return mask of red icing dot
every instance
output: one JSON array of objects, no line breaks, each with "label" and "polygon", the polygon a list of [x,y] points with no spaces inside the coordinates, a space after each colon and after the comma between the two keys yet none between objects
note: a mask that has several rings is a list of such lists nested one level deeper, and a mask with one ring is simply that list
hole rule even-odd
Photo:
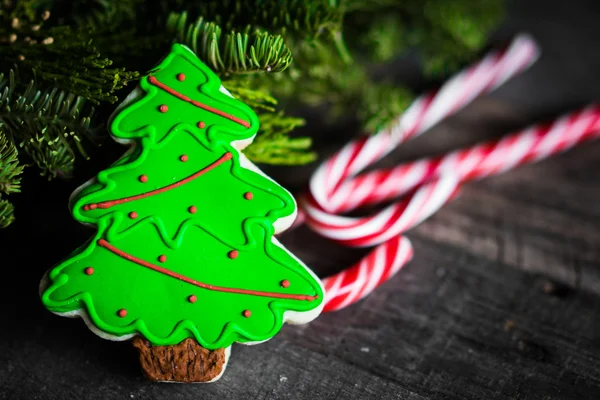
[{"label": "red icing dot", "polygon": [[165,255],[161,255],[158,257],[158,261],[162,263],[166,262],[167,258]]},{"label": "red icing dot", "polygon": [[197,296],[195,295],[191,295],[188,297],[188,301],[191,303],[195,303],[197,300]]},{"label": "red icing dot", "polygon": [[197,126],[202,129],[203,128],[206,126],[204,122],[202,121],[201,121],[197,123]]},{"label": "red icing dot", "polygon": [[252,200],[253,198],[253,193],[251,192],[248,192],[244,193],[244,198],[247,200]]},{"label": "red icing dot", "polygon": [[188,210],[191,214],[195,214],[197,211],[197,207],[195,206],[190,206],[188,209]]},{"label": "red icing dot", "polygon": [[140,182],[144,183],[148,181],[148,179],[147,175],[140,175],[138,179],[139,179]]},{"label": "red icing dot", "polygon": [[164,104],[159,106],[159,111],[162,113],[166,113],[168,110],[168,106]]},{"label": "red icing dot", "polygon": [[280,283],[281,287],[286,288],[290,286],[290,284],[289,280],[282,280]]},{"label": "red icing dot", "polygon": [[119,311],[118,309],[117,315],[122,318],[126,317],[127,315],[127,310],[125,309],[120,309]]},{"label": "red icing dot", "polygon": [[231,259],[234,259],[238,257],[238,251],[236,250],[232,250],[228,253],[228,257]]},{"label": "red icing dot", "polygon": [[137,212],[133,211],[128,214],[128,215],[130,219],[136,219],[138,216]]},{"label": "red icing dot", "polygon": [[179,158],[181,162],[187,162],[188,160],[188,156],[184,154],[179,157],[181,158]]},{"label": "red icing dot", "polygon": [[179,73],[178,75],[177,73],[177,80],[181,82],[183,82],[184,81],[186,77],[183,73]]},{"label": "red icing dot", "polygon": [[251,311],[249,310],[244,310],[242,313],[242,314],[245,318],[249,318],[251,315]]},{"label": "red icing dot", "polygon": [[84,269],[84,273],[87,275],[92,275],[94,273],[94,269],[91,267],[87,267]]}]

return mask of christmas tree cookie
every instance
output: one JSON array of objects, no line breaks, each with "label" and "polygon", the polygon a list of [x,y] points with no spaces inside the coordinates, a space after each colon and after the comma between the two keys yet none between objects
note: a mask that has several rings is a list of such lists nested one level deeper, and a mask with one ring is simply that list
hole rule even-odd
[{"label": "christmas tree cookie", "polygon": [[41,300],[49,310],[59,315],[82,317],[93,332],[109,340],[133,339],[145,374],[152,380],[195,382],[218,380],[224,369],[232,342],[250,344],[269,340],[280,330],[284,322],[305,323],[314,319],[322,310],[323,290],[317,277],[275,239],[274,235],[286,229],[296,216],[296,207],[293,197],[246,159],[240,151],[251,142],[258,129],[258,119],[249,107],[232,97],[223,87],[218,78],[186,47],[175,44],[166,58],[140,82],[139,86],[116,111],[108,125],[115,140],[133,145],[123,157],[73,194],[70,203],[72,215],[79,221],[96,227],[97,234],[64,261],[49,271],[41,282]]}]

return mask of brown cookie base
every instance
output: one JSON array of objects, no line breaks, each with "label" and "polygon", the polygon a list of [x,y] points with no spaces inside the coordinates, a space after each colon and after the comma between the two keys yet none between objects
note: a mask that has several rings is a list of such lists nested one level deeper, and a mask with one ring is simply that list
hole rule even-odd
[{"label": "brown cookie base", "polygon": [[225,349],[209,350],[202,347],[193,339],[189,338],[176,345],[166,346],[153,346],[145,339],[138,336],[133,339],[133,346],[139,350],[141,368],[146,378],[152,381],[166,381],[190,383],[195,382],[208,382],[219,376],[225,365],[226,361]]}]

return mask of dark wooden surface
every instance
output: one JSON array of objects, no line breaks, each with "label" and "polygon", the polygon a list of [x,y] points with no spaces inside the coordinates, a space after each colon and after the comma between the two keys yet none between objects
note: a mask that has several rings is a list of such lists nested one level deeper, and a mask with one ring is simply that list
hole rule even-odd
[{"label": "dark wooden surface", "polygon": [[[19,220],[13,227],[0,232],[3,316],[0,325],[0,399],[279,399],[381,398],[400,399],[599,399],[600,391],[600,143],[591,143],[559,157],[465,186],[461,196],[408,234],[414,244],[416,256],[401,272],[365,300],[342,311],[323,315],[307,326],[288,326],[271,341],[254,347],[235,346],[225,377],[211,386],[151,384],[141,376],[135,352],[129,343],[115,343],[100,339],[87,330],[82,321],[56,317],[42,308],[37,296],[37,284],[44,271],[92,234],[70,218],[66,206],[69,192],[108,160],[97,158],[72,181],[49,184],[31,174],[25,177],[26,192],[16,197]],[[538,65],[491,96],[481,100],[390,156],[388,164],[449,149],[500,134],[600,98],[599,7],[597,1],[545,2],[527,1],[513,4],[510,18],[500,36],[526,29],[540,40],[545,54]],[[361,250],[345,251],[301,228],[283,236],[283,242],[324,277],[360,258]],[[320,131],[317,143],[325,156],[349,137],[345,127],[331,127]],[[304,186],[312,167],[273,170],[272,175],[294,190]],[[122,151],[114,147],[112,158]]]}]

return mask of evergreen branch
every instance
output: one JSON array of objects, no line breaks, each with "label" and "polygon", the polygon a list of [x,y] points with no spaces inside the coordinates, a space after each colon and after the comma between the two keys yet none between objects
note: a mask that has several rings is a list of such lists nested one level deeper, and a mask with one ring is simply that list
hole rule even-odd
[{"label": "evergreen branch", "polygon": [[7,138],[3,133],[0,124],[0,228],[5,228],[13,222],[14,218],[14,207],[9,201],[1,198],[3,194],[7,195],[21,191],[20,190],[21,175],[23,171],[23,166],[19,165],[17,154],[17,150],[13,144]]},{"label": "evergreen branch", "polygon": [[7,195],[13,193],[19,192],[20,190],[21,175],[23,171],[23,166],[19,165],[17,150],[13,143],[10,142],[0,128],[0,192]]},{"label": "evergreen branch", "polygon": [[0,199],[0,228],[5,228],[9,226],[14,220],[14,207],[11,203],[6,200]]},{"label": "evergreen branch", "polygon": [[198,18],[195,22],[187,23],[187,12],[178,14],[172,13],[169,17],[167,23],[167,30],[175,36],[179,42],[185,44],[193,50],[212,70],[221,75],[227,75],[235,73],[245,73],[262,71],[271,72],[278,72],[286,69],[292,61],[292,56],[281,35],[270,35],[269,33],[251,29],[249,25],[241,31],[232,30],[222,38],[222,29],[217,23],[207,21],[202,17]]},{"label": "evergreen branch", "polygon": [[424,3],[422,12],[425,18],[418,30],[425,33],[422,38],[414,38],[414,45],[419,47],[424,61],[425,72],[429,75],[438,75],[447,74],[457,69],[463,64],[474,57],[484,44],[488,34],[503,16],[503,0],[488,0],[476,2],[464,0],[450,2],[439,0],[429,0]]},{"label": "evergreen branch", "polygon": [[121,0],[117,1],[107,0],[71,0],[66,3],[61,5],[57,12],[61,12],[61,16],[68,18],[73,21],[76,26],[86,26],[97,31],[110,31],[121,28],[135,20],[140,8],[144,6],[145,0]]},{"label": "evergreen branch", "polygon": [[405,24],[399,23],[401,17],[397,13],[389,12],[371,22],[363,35],[360,36],[360,43],[373,59],[378,62],[386,62],[391,60],[407,50],[407,34]]},{"label": "evergreen branch", "polygon": [[225,31],[237,30],[241,27],[250,25],[261,30],[293,36],[302,40],[312,40],[322,35],[341,30],[341,24],[343,16],[343,9],[330,1],[326,0],[222,0],[218,1],[204,1],[197,5],[190,5],[183,0],[177,3],[197,15],[214,20],[218,24],[222,25]]},{"label": "evergreen branch", "polygon": [[304,125],[305,121],[301,118],[286,116],[281,113],[264,113],[258,114],[260,123],[260,129],[257,136],[251,145],[244,150],[244,154],[252,161],[258,163],[264,163],[282,165],[297,165],[309,163],[316,159],[316,154],[310,150],[312,143],[309,137],[290,138],[289,133],[299,127]]},{"label": "evergreen branch", "polygon": [[90,126],[94,108],[88,108],[83,98],[54,89],[49,91],[41,91],[36,89],[35,81],[31,81],[23,90],[17,90],[15,82],[15,73],[11,69],[9,79],[5,79],[4,74],[0,74],[0,122],[8,139],[19,148],[23,149],[33,160],[36,165],[42,170],[42,175],[53,177],[59,174],[66,174],[70,172],[76,148],[80,154],[87,157],[82,144],[83,137],[95,142],[96,137]]},{"label": "evergreen branch", "polygon": [[49,180],[58,176],[63,177],[70,177],[72,173],[75,159],[75,154],[69,144],[57,137],[53,140],[48,140],[44,135],[38,135],[23,142],[20,145],[33,161],[41,170],[41,176],[47,176]]},{"label": "evergreen branch", "polygon": [[78,27],[84,27],[88,30],[93,43],[98,52],[104,56],[110,58],[115,64],[128,66],[130,70],[146,70],[149,66],[147,58],[149,54],[158,54],[167,50],[170,38],[163,33],[167,12],[156,12],[155,7],[148,7],[146,0],[62,0],[60,5],[53,13],[64,19],[71,25]]},{"label": "evergreen branch", "polygon": [[352,39],[363,44],[366,49],[379,60],[387,60],[409,49],[415,50],[423,63],[425,74],[429,77],[448,75],[473,58],[485,43],[486,38],[503,16],[504,0],[483,0],[479,1],[465,0],[405,0],[401,1],[387,0],[346,0],[345,21],[354,28],[348,31],[353,34]]},{"label": "evergreen branch", "polygon": [[375,83],[366,86],[360,98],[360,103],[358,116],[368,133],[376,133],[398,118],[408,107],[414,98],[414,95],[407,89],[396,84],[384,83]]},{"label": "evergreen branch", "polygon": [[249,79],[237,78],[241,75],[236,75],[231,78],[222,82],[222,83],[227,90],[236,98],[254,109],[267,111],[271,112],[275,111],[275,107],[277,104],[277,100],[273,97],[265,90],[258,90],[250,88],[250,83]]},{"label": "evergreen branch", "polygon": [[58,88],[86,98],[96,103],[101,101],[116,102],[115,92],[122,88],[130,81],[139,77],[139,73],[120,68],[110,68],[114,61],[101,55],[93,42],[93,28],[89,26],[53,26],[47,27],[45,22],[50,14],[46,11],[32,21],[0,14],[0,50],[3,55],[0,65],[7,69],[18,63],[23,74],[30,78],[40,79]]}]

